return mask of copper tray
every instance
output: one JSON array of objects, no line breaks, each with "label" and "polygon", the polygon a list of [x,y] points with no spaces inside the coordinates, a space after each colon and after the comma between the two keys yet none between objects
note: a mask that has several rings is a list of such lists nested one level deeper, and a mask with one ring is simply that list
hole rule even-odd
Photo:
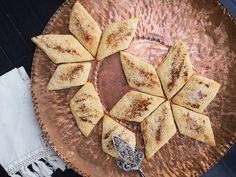
[{"label": "copper tray", "polygon": [[[144,160],[143,169],[147,177],[178,176],[197,176],[204,172],[216,163],[226,152],[234,142],[236,138],[236,23],[229,16],[224,8],[215,0],[167,0],[134,0],[130,1],[124,0],[85,0],[81,2],[103,29],[105,24],[133,16],[139,16],[140,20],[135,38],[128,50],[136,55],[142,56],[149,62],[157,66],[166,53],[169,47],[176,38],[182,38],[187,45],[195,72],[220,82],[222,86],[217,96],[204,113],[210,117],[217,145],[212,147],[183,136],[178,133],[150,160]],[[70,100],[79,87],[58,91],[47,92],[46,86],[56,67],[41,50],[37,48],[34,55],[32,70],[32,94],[35,111],[43,131],[47,136],[51,145],[63,160],[81,175],[97,177],[138,176],[135,172],[124,173],[117,168],[113,159],[101,150],[101,120],[88,138],[84,138],[77,127],[68,105]],[[90,79],[95,85],[107,110],[111,108],[121,96],[129,90],[119,63],[118,55],[116,54],[99,63],[94,62],[90,75]],[[75,0],[68,0],[57,10],[44,29],[43,33],[55,33],[68,34],[68,23],[70,12]],[[127,124],[125,125],[137,133],[138,148],[143,149],[143,144],[138,124]]]}]

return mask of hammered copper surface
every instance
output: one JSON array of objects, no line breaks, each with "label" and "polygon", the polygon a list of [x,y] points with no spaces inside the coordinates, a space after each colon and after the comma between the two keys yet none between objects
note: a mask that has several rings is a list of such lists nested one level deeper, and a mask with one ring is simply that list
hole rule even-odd
[{"label": "hammered copper surface", "polygon": [[[130,1],[124,0],[85,0],[81,2],[103,29],[105,24],[137,15],[140,19],[135,38],[128,50],[135,55],[141,56],[157,67],[160,61],[164,57],[173,41],[178,38],[182,38],[187,46],[195,72],[220,82],[222,86],[217,96],[204,112],[211,120],[216,141],[216,147],[212,147],[189,138],[178,133],[150,160],[144,160],[142,167],[147,177],[180,176],[198,176],[209,168],[224,155],[236,138],[236,25],[228,16],[223,8],[214,0],[167,0],[134,0]],[[101,150],[101,120],[88,138],[82,136],[71,113],[68,102],[80,87],[58,91],[47,91],[46,86],[56,67],[41,50],[36,49],[33,62],[32,73],[32,94],[35,110],[40,123],[51,144],[60,156],[75,170],[85,176],[101,177],[138,176],[135,172],[124,173],[117,168],[113,159]],[[122,95],[129,91],[117,54],[99,63],[94,62],[90,75],[90,79],[95,85],[100,94],[106,110],[110,109]],[[43,33],[56,33],[65,34],[69,33],[68,28],[69,15],[73,4],[76,0],[69,0],[62,5],[50,20]],[[143,149],[143,144],[138,124],[130,123],[125,125],[136,132],[138,140],[138,148]]]}]

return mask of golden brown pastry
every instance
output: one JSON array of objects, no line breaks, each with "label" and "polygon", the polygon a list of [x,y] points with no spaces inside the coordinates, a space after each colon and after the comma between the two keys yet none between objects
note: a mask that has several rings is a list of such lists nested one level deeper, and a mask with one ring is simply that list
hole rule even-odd
[{"label": "golden brown pastry", "polygon": [[97,60],[101,60],[106,57],[111,55],[117,52],[128,48],[135,33],[136,28],[138,23],[138,19],[136,18],[130,18],[130,19],[113,23],[110,24],[106,26],[103,32],[99,46],[96,58]]},{"label": "golden brown pastry", "polygon": [[187,50],[184,45],[184,43],[180,40],[173,46],[172,46],[166,57],[161,63],[157,70],[158,74],[159,77],[163,87],[164,92],[168,99],[169,99],[174,96],[189,79],[193,73],[191,64]]},{"label": "golden brown pastry", "polygon": [[136,141],[135,134],[117,122],[108,116],[106,115],[105,114],[103,120],[102,139],[102,147],[103,151],[107,153],[113,157],[118,158],[118,156],[115,150],[113,145],[112,136],[114,135],[118,136],[128,144],[129,144],[132,149],[134,150],[136,145]]},{"label": "golden brown pastry", "polygon": [[152,95],[164,97],[164,96],[160,82],[157,73],[155,69],[152,65],[137,57],[126,52],[120,52],[120,58],[125,75],[128,83],[130,87],[132,87],[138,90]]},{"label": "golden brown pastry", "polygon": [[213,100],[217,93],[220,87],[220,84],[216,82],[215,81],[201,76],[195,75],[193,75],[184,87],[176,94],[172,100],[175,104],[180,105],[200,113],[202,113],[207,106]]},{"label": "golden brown pastry", "polygon": [[53,62],[57,64],[62,63],[67,63],[76,62],[89,61],[94,59],[92,55],[82,46],[76,38],[71,35],[53,34],[46,34],[48,35],[43,35],[37,36],[32,38],[32,40],[39,48],[43,50],[46,54]]},{"label": "golden brown pastry", "polygon": [[212,146],[216,146],[215,145],[214,135],[212,130],[210,121],[208,117],[206,116],[192,111],[177,105],[172,104],[173,115],[179,130],[181,134],[188,136],[199,141],[203,142]]},{"label": "golden brown pastry", "polygon": [[82,5],[81,5],[78,0],[74,5],[72,9],[72,10],[69,23],[69,29],[70,31],[81,43],[95,58],[97,51],[97,50],[101,36],[101,30],[99,26],[96,22],[90,15]]},{"label": "golden brown pastry", "polygon": [[142,122],[144,118],[145,118],[151,114],[161,103],[165,101],[165,99],[160,97],[153,96],[143,93],[135,91],[131,91],[127,93],[115,104],[115,105],[111,110],[109,113],[111,117],[112,117],[123,120],[139,122]]},{"label": "golden brown pastry", "polygon": [[143,136],[145,147],[145,154],[147,158],[151,158],[159,149],[167,143],[172,136],[176,133],[176,129],[174,121],[172,114],[170,105],[169,101],[165,101],[167,102],[162,103],[156,110],[141,123],[141,129]]},{"label": "golden brown pastry", "polygon": [[91,63],[89,62],[86,62],[82,63],[74,63],[64,64],[58,65],[47,86],[48,90],[58,90],[82,85],[86,83],[88,78],[89,72],[91,67]]},{"label": "golden brown pastry", "polygon": [[71,100],[70,102],[70,106],[72,113],[76,120],[78,127],[84,136],[88,137],[91,132],[99,120],[102,118],[103,114],[103,107],[101,103],[100,99],[93,85],[93,84],[88,82],[77,92]]}]

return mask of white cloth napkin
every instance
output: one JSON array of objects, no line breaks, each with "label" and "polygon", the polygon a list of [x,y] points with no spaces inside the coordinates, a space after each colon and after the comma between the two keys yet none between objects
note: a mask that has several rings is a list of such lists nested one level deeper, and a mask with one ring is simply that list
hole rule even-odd
[{"label": "white cloth napkin", "polygon": [[16,68],[1,76],[0,79],[0,145],[0,163],[10,176],[19,177],[19,176],[26,177],[38,177],[51,176],[54,170],[60,168],[63,172],[67,166],[63,162],[48,145],[43,137],[34,113],[30,91],[30,80],[24,68],[20,67],[19,69]]}]

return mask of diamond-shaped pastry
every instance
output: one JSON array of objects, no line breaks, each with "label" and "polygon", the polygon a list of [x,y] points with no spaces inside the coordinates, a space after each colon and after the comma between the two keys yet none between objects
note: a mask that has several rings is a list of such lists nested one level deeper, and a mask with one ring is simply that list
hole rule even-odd
[{"label": "diamond-shaped pastry", "polygon": [[113,23],[110,24],[106,26],[103,32],[100,43],[98,49],[97,56],[97,60],[101,60],[106,57],[115,53],[121,50],[127,49],[128,48],[135,33],[136,28],[138,23],[138,19],[136,18],[130,18],[130,19]]},{"label": "diamond-shaped pastry", "polygon": [[115,105],[111,110],[109,113],[111,117],[112,117],[123,120],[139,122],[142,122],[144,118],[145,118],[151,114],[161,103],[165,101],[165,99],[160,97],[158,97],[143,93],[135,91],[131,91],[127,93],[115,104]]},{"label": "diamond-shaped pastry", "polygon": [[169,101],[167,101],[162,104],[149,116],[141,123],[141,129],[143,136],[145,147],[145,153],[147,158],[151,158],[159,149],[167,143],[172,136],[176,133],[176,129],[174,121],[172,114],[170,105]]},{"label": "diamond-shaped pastry", "polygon": [[208,117],[206,116],[192,111],[177,105],[172,104],[173,115],[176,122],[178,128],[181,134],[188,136],[199,141],[203,142],[212,146],[216,146],[215,145],[214,135],[212,130],[210,121]]},{"label": "diamond-shaped pastry", "polygon": [[90,15],[82,5],[81,5],[78,0],[74,5],[72,9],[72,10],[69,23],[69,29],[70,31],[81,43],[95,58],[97,51],[102,32],[99,26],[96,22]]},{"label": "diamond-shaped pastry", "polygon": [[166,95],[168,99],[169,99],[174,96],[189,79],[193,73],[191,64],[189,56],[186,48],[181,40],[180,40],[173,46],[172,46],[166,57],[161,63],[157,70],[158,74],[159,77],[163,87],[164,92]]},{"label": "diamond-shaped pastry", "polygon": [[76,38],[71,35],[53,34],[49,34],[47,35],[43,35],[37,36],[32,38],[32,41],[40,48],[41,48],[52,61],[57,64],[62,63],[80,62],[85,61],[89,61],[94,59],[92,55],[84,48]]},{"label": "diamond-shaped pastry", "polygon": [[89,72],[91,67],[91,63],[89,62],[86,62],[82,63],[78,63],[62,64],[57,67],[48,84],[48,90],[58,90],[82,85],[86,83],[88,78]]},{"label": "diamond-shaped pastry", "polygon": [[103,114],[103,107],[101,103],[100,99],[93,85],[93,84],[88,82],[78,91],[70,101],[70,106],[72,113],[76,120],[78,127],[84,136],[88,137],[91,132],[99,120],[102,118]]},{"label": "diamond-shaped pastry", "polygon": [[117,122],[108,116],[106,115],[105,114],[103,120],[102,139],[102,147],[103,151],[116,158],[118,158],[118,156],[115,150],[113,145],[112,136],[114,135],[118,136],[128,144],[129,144],[132,149],[134,150],[136,145],[136,141],[135,134]]},{"label": "diamond-shaped pastry", "polygon": [[173,97],[172,101],[176,104],[188,108],[197,112],[202,113],[209,103],[213,100],[217,93],[220,87],[220,84],[216,82],[215,81],[201,76],[195,75],[193,75],[183,88]]},{"label": "diamond-shaped pastry", "polygon": [[160,82],[156,71],[155,67],[141,59],[137,57],[126,52],[120,52],[120,58],[125,75],[128,83],[130,87],[132,87],[140,91],[154,95],[164,97],[164,96]]}]

